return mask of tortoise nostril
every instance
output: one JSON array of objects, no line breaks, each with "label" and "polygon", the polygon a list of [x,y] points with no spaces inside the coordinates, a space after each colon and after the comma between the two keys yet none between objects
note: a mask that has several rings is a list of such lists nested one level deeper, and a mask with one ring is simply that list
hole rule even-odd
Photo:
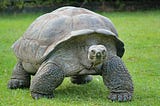
[{"label": "tortoise nostril", "polygon": [[96,55],[97,58],[101,57],[101,53],[99,52],[97,52]]}]

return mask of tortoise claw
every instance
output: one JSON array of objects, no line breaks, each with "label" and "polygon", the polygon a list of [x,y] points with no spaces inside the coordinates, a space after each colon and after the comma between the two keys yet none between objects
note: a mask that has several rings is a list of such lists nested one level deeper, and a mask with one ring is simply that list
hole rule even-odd
[{"label": "tortoise claw", "polygon": [[130,93],[125,93],[127,92],[123,93],[110,93],[110,96],[109,94],[108,98],[113,101],[117,101],[122,102],[131,101],[132,97],[132,94]]},{"label": "tortoise claw", "polygon": [[11,89],[24,88],[29,88],[30,84],[31,83],[23,80],[15,79],[11,79],[8,83],[8,88]]},{"label": "tortoise claw", "polygon": [[44,94],[32,92],[31,93],[32,98],[37,100],[41,98],[46,98],[50,99],[54,98],[54,95],[52,94]]}]

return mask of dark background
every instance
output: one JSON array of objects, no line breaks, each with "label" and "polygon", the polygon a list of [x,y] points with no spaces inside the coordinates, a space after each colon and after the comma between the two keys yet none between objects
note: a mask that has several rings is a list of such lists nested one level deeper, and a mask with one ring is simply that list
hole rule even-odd
[{"label": "dark background", "polygon": [[143,10],[160,9],[160,1],[158,0],[0,0],[0,12],[10,13],[21,12],[48,12],[53,11],[53,10],[63,6],[75,6],[87,8],[94,11],[106,11],[104,12],[113,11],[132,11]]}]

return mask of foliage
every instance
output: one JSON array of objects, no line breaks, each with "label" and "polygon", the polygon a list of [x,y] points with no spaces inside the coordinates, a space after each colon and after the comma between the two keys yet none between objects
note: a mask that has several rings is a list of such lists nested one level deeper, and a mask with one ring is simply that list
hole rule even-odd
[{"label": "foliage", "polygon": [[57,88],[55,92],[55,98],[50,100],[48,99],[41,99],[36,101],[31,98],[29,90],[27,89],[22,90],[22,89],[13,90],[7,89],[7,83],[10,78],[11,74],[13,68],[16,63],[16,58],[11,49],[11,45],[20,37],[35,18],[43,14],[40,13],[32,14],[22,14],[4,15],[0,15],[0,60],[0,106],[61,106],[160,106],[160,61],[159,63],[160,57],[160,42],[159,44],[160,38],[160,29],[159,31],[160,25],[159,21],[160,17],[160,11],[145,11],[141,12],[123,12],[105,13],[101,13],[101,14],[110,18],[113,22],[119,33],[120,38],[124,41],[126,50],[123,59],[127,66],[132,77],[134,84],[135,90],[132,102],[120,103],[116,102],[112,102],[107,99],[106,98],[109,93],[107,89],[103,84],[103,82],[100,76],[95,76],[93,81],[91,83],[84,85],[75,85],[70,82],[69,78],[66,78],[60,87]]},{"label": "foliage", "polygon": [[0,9],[7,8],[7,4],[8,6],[10,4],[9,0],[1,0],[0,3]]},{"label": "foliage", "polygon": [[67,4],[67,5],[82,4],[80,5],[87,3],[99,2],[103,4],[103,2],[111,2],[117,7],[121,9],[126,5],[126,2],[135,2],[142,3],[151,2],[155,2],[156,4],[157,0],[139,0],[141,1],[137,0],[0,0],[0,10],[11,7],[14,8],[16,8],[21,9],[26,6],[37,6],[42,5],[40,6],[44,5],[42,6],[46,5],[50,5],[55,4],[53,5],[60,4],[65,4],[63,5]]}]

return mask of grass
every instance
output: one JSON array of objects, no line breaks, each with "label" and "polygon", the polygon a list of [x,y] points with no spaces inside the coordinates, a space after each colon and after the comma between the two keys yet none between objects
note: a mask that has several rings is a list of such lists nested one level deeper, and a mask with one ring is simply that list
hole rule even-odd
[{"label": "grass", "polygon": [[7,83],[10,78],[12,70],[16,62],[16,58],[12,51],[10,47],[25,31],[29,25],[33,22],[35,18],[41,15],[43,13],[29,14],[0,15],[0,76],[0,106],[51,106],[49,105],[56,106],[111,106],[109,105],[116,106],[160,106],[160,45],[160,29],[159,31],[160,25],[160,11],[158,10],[156,11],[130,12],[121,12],[105,13],[101,13],[101,14],[110,18],[115,25],[119,33],[120,38],[124,41],[126,50],[123,60],[128,68],[133,80],[135,89],[133,100],[130,102],[122,103],[116,102],[112,102],[107,99],[106,98],[109,92],[103,84],[103,82],[100,76],[95,76],[93,81],[91,83],[84,85],[75,85],[70,82],[69,78],[66,78],[60,87],[57,88],[55,92],[55,98],[51,100],[47,99],[41,99],[36,101],[31,98],[29,89],[21,90],[22,89],[13,90],[7,89]]}]

